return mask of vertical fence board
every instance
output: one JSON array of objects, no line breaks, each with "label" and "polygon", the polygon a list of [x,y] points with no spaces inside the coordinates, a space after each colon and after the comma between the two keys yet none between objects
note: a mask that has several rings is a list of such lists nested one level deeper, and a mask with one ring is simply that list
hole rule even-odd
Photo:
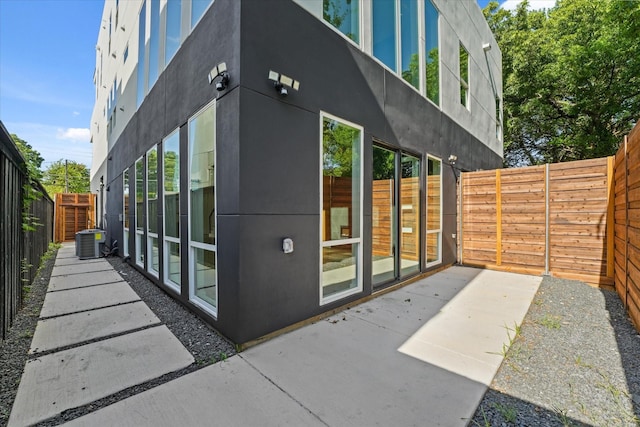
[{"label": "vertical fence board", "polygon": [[[3,341],[22,305],[23,287],[33,281],[42,255],[47,249],[52,237],[52,226],[53,203],[39,183],[28,184],[24,161],[9,134],[0,121],[0,190],[2,194],[1,201],[0,242],[0,337]],[[34,190],[43,192],[43,197],[32,202],[26,213],[39,224],[34,231],[23,231],[23,196],[25,184],[31,185]]]},{"label": "vertical fence board", "polygon": [[614,168],[615,181],[614,190],[614,264],[615,288],[636,327],[640,332],[640,178],[640,127],[637,123],[619,149],[615,157]]}]

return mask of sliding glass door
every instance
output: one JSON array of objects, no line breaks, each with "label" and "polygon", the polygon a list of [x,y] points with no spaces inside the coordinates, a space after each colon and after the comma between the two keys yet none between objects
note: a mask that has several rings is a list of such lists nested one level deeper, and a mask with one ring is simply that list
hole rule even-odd
[{"label": "sliding glass door", "polygon": [[372,281],[374,286],[379,286],[410,275],[420,271],[421,242],[420,237],[420,181],[421,161],[418,157],[396,150],[374,145],[373,149],[372,186]]}]

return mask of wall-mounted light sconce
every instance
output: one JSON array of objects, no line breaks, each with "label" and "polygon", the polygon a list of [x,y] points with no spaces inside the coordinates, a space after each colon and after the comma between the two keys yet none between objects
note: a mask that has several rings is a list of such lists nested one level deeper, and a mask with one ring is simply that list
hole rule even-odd
[{"label": "wall-mounted light sconce", "polygon": [[125,27],[123,26],[122,26],[119,28],[123,31],[125,31]]},{"label": "wall-mounted light sconce", "polygon": [[110,155],[109,157],[108,155],[108,160],[110,160],[111,162],[112,158],[112,155]]},{"label": "wall-mounted light sconce", "polygon": [[215,86],[217,91],[222,91],[227,88],[230,78],[227,68],[226,63],[222,62],[215,67],[209,72],[208,77],[208,81],[211,85],[215,80]]},{"label": "wall-mounted light sconce", "polygon": [[448,158],[448,160],[449,164],[453,165],[455,164],[457,160],[457,156],[453,154],[451,154]]},{"label": "wall-mounted light sconce", "polygon": [[113,51],[111,55],[113,58],[117,58],[117,54],[114,50],[114,53]]},{"label": "wall-mounted light sconce", "polygon": [[124,108],[123,107],[119,107],[119,110],[123,112],[124,112]]},{"label": "wall-mounted light sconce", "polygon": [[101,49],[99,45],[96,45],[96,50],[98,51],[102,50]]},{"label": "wall-mounted light sconce", "polygon": [[272,81],[277,92],[282,96],[288,96],[288,91],[287,87],[291,88],[298,91],[300,86],[300,82],[292,78],[282,74],[270,70],[268,78]]},{"label": "wall-mounted light sconce", "polygon": [[111,191],[110,190],[110,186],[107,186],[106,189],[107,192]]},{"label": "wall-mounted light sconce", "polygon": [[487,52],[491,50],[491,44],[489,43],[484,43],[482,47],[485,52]]}]

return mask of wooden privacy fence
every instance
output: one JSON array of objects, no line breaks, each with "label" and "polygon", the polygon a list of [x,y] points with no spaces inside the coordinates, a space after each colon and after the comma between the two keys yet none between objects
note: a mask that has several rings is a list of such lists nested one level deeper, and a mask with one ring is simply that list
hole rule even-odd
[{"label": "wooden privacy fence", "polygon": [[640,330],[640,126],[637,124],[621,146],[615,157],[615,287],[621,299],[637,329]]},{"label": "wooden privacy fence", "polygon": [[559,277],[581,280],[594,284],[609,286],[614,285],[613,250],[613,157],[521,168],[460,173],[459,260],[462,264],[533,274],[549,274]]},{"label": "wooden privacy fence", "polygon": [[[47,250],[53,236],[53,202],[39,183],[29,184],[25,162],[3,124],[0,121],[0,190],[2,195],[0,201],[0,338],[4,340],[7,332],[22,305],[23,295],[23,286],[28,285],[33,281],[42,256]],[[42,196],[38,200],[33,200],[26,211],[23,206],[23,194],[30,185],[32,190],[41,192]],[[36,230],[26,231],[23,227],[23,212],[30,218]]]},{"label": "wooden privacy fence", "polygon": [[90,193],[84,194],[67,193],[63,194],[55,194],[55,241],[59,242],[74,241],[76,233],[83,230],[94,228],[96,224],[95,215],[96,195]]}]

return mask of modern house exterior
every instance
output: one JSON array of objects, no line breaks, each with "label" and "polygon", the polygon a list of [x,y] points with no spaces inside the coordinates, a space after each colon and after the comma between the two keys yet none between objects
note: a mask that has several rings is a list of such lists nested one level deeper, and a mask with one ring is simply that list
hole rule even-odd
[{"label": "modern house exterior", "polygon": [[104,206],[97,208],[110,241],[118,240],[120,255],[235,343],[243,344],[456,262],[456,183],[459,171],[501,167],[502,161],[501,120],[501,53],[477,3],[468,0],[106,0],[96,48],[96,100],[91,127],[93,147],[92,191],[103,193]]}]

